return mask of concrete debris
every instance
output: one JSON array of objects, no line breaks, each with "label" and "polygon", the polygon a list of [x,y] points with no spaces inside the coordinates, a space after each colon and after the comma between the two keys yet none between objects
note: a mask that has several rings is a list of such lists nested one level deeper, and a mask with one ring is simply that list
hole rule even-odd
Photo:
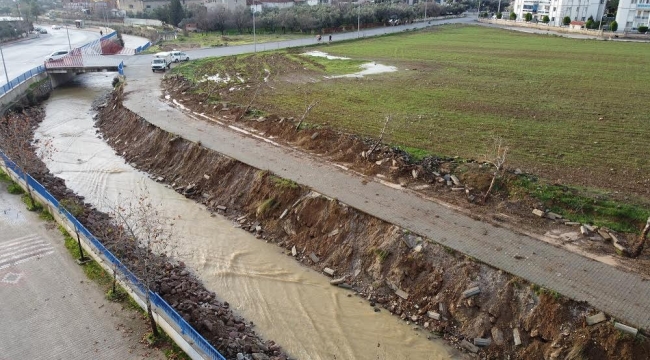
[{"label": "concrete debris", "polygon": [[289,210],[290,209],[285,209],[281,215],[280,214],[280,219],[282,219],[288,214]]},{"label": "concrete debris", "polygon": [[608,232],[602,229],[600,229],[599,228],[598,233],[605,241],[609,241],[613,239],[612,238]]},{"label": "concrete debris", "polygon": [[634,336],[636,336],[638,333],[638,329],[628,326],[618,322],[615,322],[614,325],[615,328],[619,330],[630,334]]},{"label": "concrete debris", "polygon": [[462,293],[464,299],[478,294],[480,293],[480,288],[477,286],[466,290]]},{"label": "concrete debris", "polygon": [[564,223],[566,224],[564,225],[571,226],[576,226],[581,224],[578,222],[574,222],[568,221]]},{"label": "concrete debris", "polygon": [[599,313],[594,315],[586,317],[587,326],[588,325],[593,325],[597,324],[606,320],[606,317],[604,313],[602,312]]},{"label": "concrete debris", "polygon": [[210,176],[206,174],[204,174],[203,177],[204,179],[209,180],[210,178]]},{"label": "concrete debris", "polygon": [[438,307],[439,309],[440,314],[442,315],[446,314],[446,306],[445,304],[441,302]]},{"label": "concrete debris", "polygon": [[533,214],[538,216],[540,217],[544,217],[545,214],[544,211],[538,209],[534,209],[532,212]]},{"label": "concrete debris", "polygon": [[590,232],[593,232],[597,230],[598,228],[598,227],[587,224],[582,225]]},{"label": "concrete debris", "polygon": [[428,317],[435,320],[440,320],[441,316],[442,315],[434,311],[428,311],[427,314]]},{"label": "concrete debris", "polygon": [[291,250],[292,256],[295,256],[293,257],[297,256],[297,250],[295,245],[294,245]]},{"label": "concrete debris", "polygon": [[345,276],[340,278],[331,280],[330,283],[332,285],[339,285],[345,282],[347,276]]},{"label": "concrete debris", "polygon": [[454,175],[450,175],[450,177],[453,182],[456,186],[460,186],[461,184],[460,180]]},{"label": "concrete debris", "polygon": [[589,229],[584,225],[583,224],[580,228],[580,230],[582,234],[583,235],[588,236],[590,233]]},{"label": "concrete debris", "polygon": [[418,244],[413,250],[418,253],[422,251],[423,247],[423,245],[422,244]]},{"label": "concrete debris", "polygon": [[515,168],[514,174],[517,175],[521,175],[523,173],[521,169],[517,168],[516,170]]},{"label": "concrete debris", "polygon": [[617,242],[614,242],[613,244],[615,248],[621,252],[626,252],[626,248],[624,246]]},{"label": "concrete debris", "polygon": [[316,131],[313,135],[312,133],[311,140],[315,140],[319,135],[318,131],[317,133]]},{"label": "concrete debris", "polygon": [[337,229],[339,228],[335,229],[329,233],[328,232],[328,237],[331,237],[339,234],[339,229]]},{"label": "concrete debris", "polygon": [[335,271],[333,269],[326,267],[323,270],[323,272],[332,277],[333,276],[334,276]]},{"label": "concrete debris", "polygon": [[256,232],[260,232],[262,231],[262,227],[260,225],[256,225],[258,226],[255,226],[255,230]]},{"label": "concrete debris", "polygon": [[514,345],[517,346],[521,345],[521,339],[520,335],[519,330],[520,329],[517,328],[513,329],[513,335]]},{"label": "concrete debris", "polygon": [[462,187],[461,187],[452,187],[451,190],[454,191],[462,191],[466,189]]},{"label": "concrete debris", "polygon": [[565,241],[569,242],[578,240],[580,237],[580,233],[578,232],[568,232],[559,235],[559,238]]},{"label": "concrete debris", "polygon": [[228,209],[227,208],[226,206],[219,205],[215,207],[217,208],[216,209],[221,211],[225,211],[224,212]]},{"label": "concrete debris", "polygon": [[410,317],[413,322],[417,322],[419,320],[419,316],[415,315],[413,315]]},{"label": "concrete debris", "polygon": [[546,212],[546,217],[552,220],[560,219],[564,218],[562,216],[553,212],[548,212],[547,214]]},{"label": "concrete debris", "polygon": [[158,182],[162,182],[164,181],[164,177],[160,176],[161,177],[157,177],[156,181]]},{"label": "concrete debris", "polygon": [[346,283],[342,283],[338,284],[338,287],[350,290],[353,290],[353,287],[350,285]]},{"label": "concrete debris", "polygon": [[447,186],[452,186],[453,184],[454,183],[450,180],[447,181]]},{"label": "concrete debris", "polygon": [[315,253],[311,252],[309,255],[310,259],[315,263],[318,263],[320,259],[316,255]]},{"label": "concrete debris", "polygon": [[467,341],[468,340],[464,340],[460,342],[460,346],[471,352],[476,353],[479,351],[479,348],[473,344]]},{"label": "concrete debris", "polygon": [[409,295],[409,294],[404,291],[400,289],[397,289],[395,292],[396,295],[405,300],[407,300]]},{"label": "concrete debris", "polygon": [[413,169],[412,172],[412,177],[415,179],[419,178],[418,177],[418,171],[415,169]]},{"label": "concrete debris", "polygon": [[491,343],[491,339],[487,338],[488,339],[482,338],[474,338],[473,343],[474,341],[474,345],[481,346],[489,346]]},{"label": "concrete debris", "polygon": [[430,185],[426,184],[421,185],[413,186],[412,189],[418,191],[424,190],[430,188]]},{"label": "concrete debris", "polygon": [[496,345],[502,345],[504,344],[504,340],[503,333],[499,328],[495,326],[496,327],[492,327],[491,332],[492,337]]}]

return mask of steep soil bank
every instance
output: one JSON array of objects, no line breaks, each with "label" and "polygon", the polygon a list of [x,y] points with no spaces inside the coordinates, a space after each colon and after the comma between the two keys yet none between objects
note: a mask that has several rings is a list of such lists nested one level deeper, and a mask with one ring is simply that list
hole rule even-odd
[{"label": "steep soil bank", "polygon": [[[491,338],[492,343],[479,351],[480,358],[515,358],[526,359],[561,358],[576,359],[580,358],[609,359],[643,358],[650,347],[644,336],[636,339],[620,335],[608,321],[587,328],[584,316],[596,313],[595,309],[529,284],[522,280],[461,255],[409,232],[355,210],[336,200],[325,197],[290,181],[250,167],[159,129],[122,107],[121,95],[118,91],[100,110],[97,124],[108,143],[130,163],[186,196],[204,204],[212,211],[221,212],[232,219],[235,226],[240,226],[264,240],[275,243],[300,262],[319,271],[327,267],[333,269],[335,278],[344,278],[340,286],[347,287],[368,301],[378,311],[388,311],[400,317],[431,337],[441,337],[458,346],[465,340],[471,341],[475,338]],[[481,292],[474,296],[464,297],[462,292],[477,286]],[[513,329],[519,329],[522,345],[514,346]]]},{"label": "steep soil bank", "polygon": [[[378,144],[376,140],[339,132],[325,127],[302,126],[297,130],[298,119],[281,117],[277,115],[253,116],[253,109],[244,117],[245,108],[231,103],[213,103],[209,93],[196,93],[197,88],[181,76],[166,76],[163,84],[170,103],[186,111],[192,111],[206,121],[212,120],[242,128],[256,135],[310,153],[360,173],[421,194],[426,197],[455,205],[473,217],[498,226],[505,226],[532,234],[538,238],[571,251],[598,257],[608,256],[608,263],[615,263],[624,269],[650,275],[650,249],[646,248],[638,258],[631,259],[618,253],[612,243],[595,231],[583,236],[578,227],[584,223],[600,223],[601,230],[613,233],[623,247],[630,248],[638,236],[633,232],[612,231],[611,226],[627,231],[637,231],[645,225],[647,214],[630,218],[631,211],[623,203],[612,205],[599,194],[592,197],[583,196],[578,190],[554,184],[546,188],[535,175],[522,173],[519,169],[506,169],[499,178],[487,202],[481,201],[490,185],[494,169],[492,165],[477,160],[432,156],[419,160],[402,150],[382,144]],[[533,210],[562,212],[566,217],[554,218],[553,212],[542,217],[533,214]],[[293,68],[273,63],[281,77]],[[226,65],[235,67],[234,59],[226,59]],[[264,59],[268,63],[279,60],[272,56]],[[253,66],[247,63],[238,66]],[[539,198],[533,197],[538,192]]]},{"label": "steep soil bank", "polygon": [[[152,290],[157,292],[228,359],[236,359],[238,353],[246,354],[248,359],[254,353],[257,359],[269,359],[280,360],[288,358],[275,342],[262,340],[253,330],[253,324],[234,314],[230,308],[230,304],[219,301],[214,293],[207,291],[204,287],[190,272],[185,269],[185,265],[164,257],[155,257],[150,264],[149,274],[155,273]],[[100,239],[106,248],[110,249],[122,262],[138,276],[142,278],[142,269],[138,264],[141,259],[136,255],[141,253],[134,242],[125,236],[119,236],[120,232],[111,218],[106,214],[85,203],[83,197],[76,195],[67,188],[63,180],[52,175],[36,152],[32,142],[34,130],[46,115],[41,107],[31,107],[19,113],[13,112],[0,119],[0,148],[11,158],[43,185],[68,209],[73,209],[78,220]]]}]

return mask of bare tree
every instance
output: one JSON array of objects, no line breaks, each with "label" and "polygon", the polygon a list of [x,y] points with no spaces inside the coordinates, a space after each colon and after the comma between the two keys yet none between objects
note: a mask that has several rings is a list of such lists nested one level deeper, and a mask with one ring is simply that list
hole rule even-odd
[{"label": "bare tree", "polygon": [[369,159],[371,154],[380,144],[383,140],[386,128],[391,119],[392,115],[388,115],[385,120],[383,127],[381,131],[380,136],[377,141],[373,146],[366,154],[366,158]]},{"label": "bare tree", "polygon": [[145,187],[141,193],[146,195],[133,195],[130,202],[125,202],[116,206],[112,214],[115,219],[118,231],[122,233],[129,239],[137,243],[134,249],[137,256],[132,269],[146,289],[145,299],[152,332],[155,337],[160,336],[152,312],[150,293],[158,291],[157,281],[164,273],[163,261],[172,254],[172,224],[168,223],[146,194],[148,194]]},{"label": "bare tree", "polygon": [[488,150],[488,151],[483,157],[485,162],[491,165],[495,168],[492,179],[490,185],[483,198],[481,202],[485,203],[491,192],[498,177],[500,177],[502,171],[504,166],[509,148],[505,146],[501,137],[494,137],[492,146]]},{"label": "bare tree", "polygon": [[304,120],[309,113],[312,109],[314,107],[318,104],[318,101],[315,100],[311,102],[311,103],[306,109],[299,121],[295,129],[295,131],[298,131]]}]

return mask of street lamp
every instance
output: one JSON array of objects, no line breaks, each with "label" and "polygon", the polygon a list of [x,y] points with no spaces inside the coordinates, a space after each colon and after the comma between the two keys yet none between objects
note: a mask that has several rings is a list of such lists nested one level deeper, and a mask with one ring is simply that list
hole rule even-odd
[{"label": "street lamp", "polygon": [[253,27],[254,53],[256,53],[256,34],[255,17],[256,8],[255,5],[255,1],[253,1]]},{"label": "street lamp", "polygon": [[66,28],[66,32],[69,45],[69,49],[70,51],[72,50],[71,45],[69,34],[68,25],[67,23],[65,24]]},{"label": "street lamp", "polygon": [[358,5],[358,14],[357,18],[358,18],[357,36],[359,39],[360,35],[360,11],[361,1],[359,0]]}]

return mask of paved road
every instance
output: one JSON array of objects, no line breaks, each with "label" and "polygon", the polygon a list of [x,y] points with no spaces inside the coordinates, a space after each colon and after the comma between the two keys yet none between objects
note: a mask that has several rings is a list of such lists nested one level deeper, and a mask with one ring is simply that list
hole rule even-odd
[{"label": "paved road", "polygon": [[[46,56],[57,50],[64,50],[69,49],[68,38],[65,28],[54,30],[49,27],[43,26],[47,28],[48,34],[42,34],[37,38],[18,41],[11,43],[2,45],[2,49],[4,57],[4,61],[9,79],[11,80],[23,73],[39,65],[42,65]],[[76,30],[69,29],[70,43],[74,48],[95,40],[100,37],[99,33],[94,31]],[[7,84],[4,68],[0,66],[0,84]]]},{"label": "paved road", "polygon": [[0,320],[0,359],[80,359],[128,359],[143,358],[164,359],[163,354],[144,349],[139,341],[147,325],[140,318],[130,319],[132,312],[122,310],[121,305],[106,301],[102,292],[97,285],[88,281],[81,269],[68,254],[61,235],[56,229],[46,229],[44,223],[36,214],[26,211],[19,197],[7,193],[5,184],[0,184]]},{"label": "paved road", "polygon": [[[195,119],[164,103],[161,99],[159,76],[143,70],[135,61],[134,66],[127,68],[127,92],[132,93],[125,99],[125,106],[157,126],[193,141],[200,141],[205,146],[257,168],[270,170],[278,175],[308,186],[317,191],[379,218],[415,232],[493,266],[545,287],[552,289],[579,301],[585,301],[632,325],[650,330],[650,284],[637,275],[624,272],[613,267],[567,251],[536,239],[474,220],[443,205],[422,199],[416,194],[403,190],[391,188],[374,181],[363,184],[361,177],[292,149],[276,146],[208,122]],[[240,53],[252,50],[251,45],[217,50]],[[525,259],[516,260],[515,255]]]}]

